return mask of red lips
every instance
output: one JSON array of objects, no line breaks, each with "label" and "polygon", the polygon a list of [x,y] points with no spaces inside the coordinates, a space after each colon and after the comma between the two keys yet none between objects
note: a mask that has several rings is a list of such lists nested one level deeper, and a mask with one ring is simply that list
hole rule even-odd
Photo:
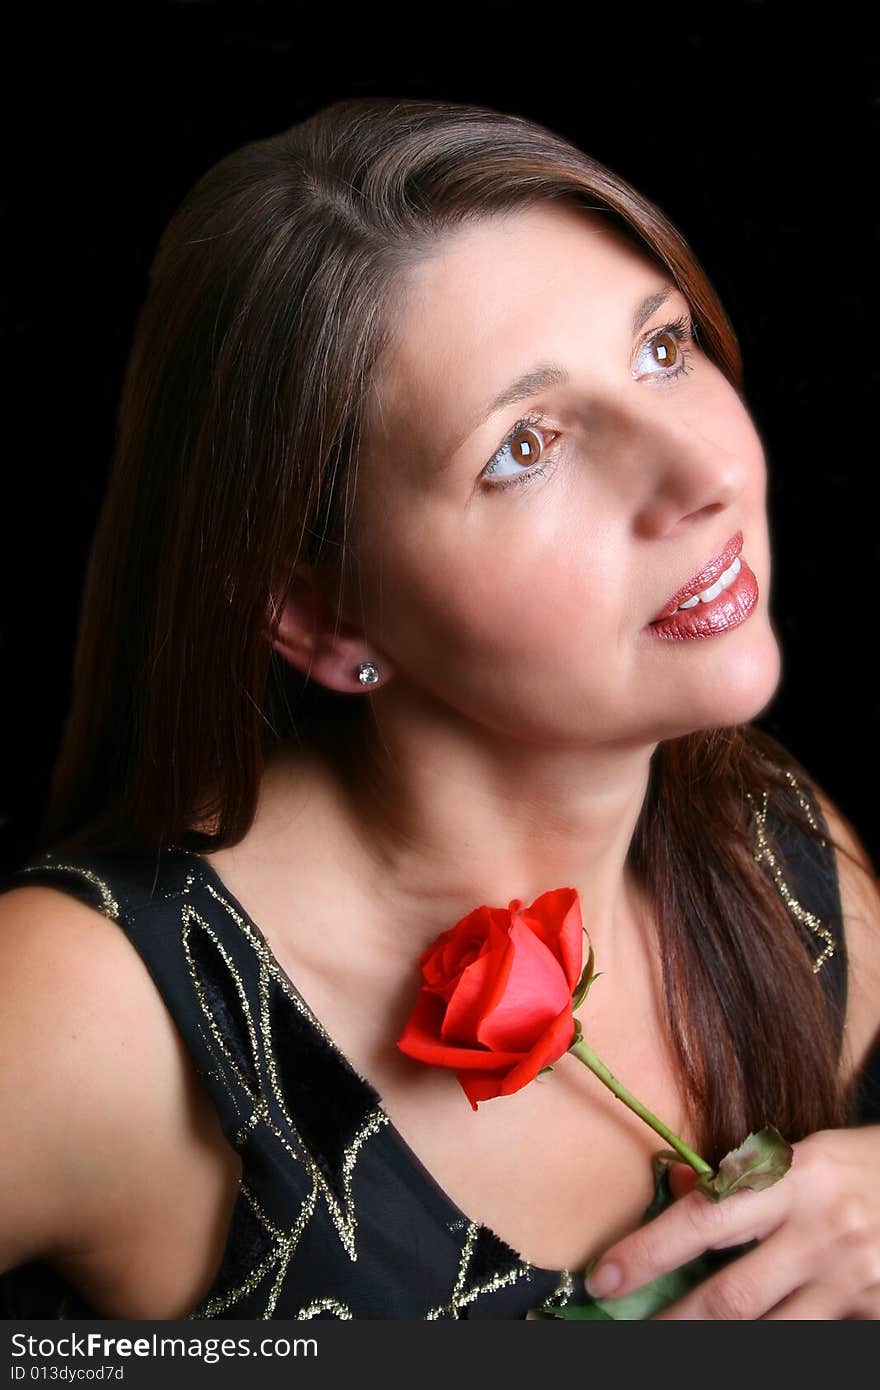
[{"label": "red lips", "polygon": [[658,622],[671,615],[680,604],[710,586],[729,566],[740,552],[743,544],[743,534],[741,529],[732,536],[721,553],[708,562],[671,597],[657,614],[651,619],[651,623]]}]

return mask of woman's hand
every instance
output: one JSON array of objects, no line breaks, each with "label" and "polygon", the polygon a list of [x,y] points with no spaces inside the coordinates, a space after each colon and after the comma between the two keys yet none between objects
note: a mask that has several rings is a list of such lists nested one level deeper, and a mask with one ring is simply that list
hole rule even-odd
[{"label": "woman's hand", "polygon": [[[857,1128],[821,1130],[793,1144],[792,1166],[782,1178],[762,1192],[737,1192],[716,1203],[692,1188],[696,1175],[684,1165],[674,1165],[670,1173],[671,1189],[679,1198],[652,1220],[609,1248],[591,1273],[589,1288],[594,1295],[614,1298],[630,1292],[711,1249],[721,1249],[755,1240],[760,1242],[658,1314],[655,1319],[831,1320],[880,1318],[880,1123]],[[623,1276],[614,1287],[593,1286],[594,1276],[613,1264]]]}]

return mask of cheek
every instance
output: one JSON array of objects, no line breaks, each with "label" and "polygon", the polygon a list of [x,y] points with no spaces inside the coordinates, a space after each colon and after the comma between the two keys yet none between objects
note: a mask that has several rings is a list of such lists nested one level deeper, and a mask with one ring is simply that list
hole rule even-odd
[{"label": "cheek", "polygon": [[[458,510],[458,526],[446,536],[435,528],[422,534],[422,543],[393,548],[383,556],[377,640],[401,673],[422,689],[473,721],[512,737],[583,736],[585,720],[596,737],[617,735],[630,698],[630,672],[621,638],[624,602],[590,553],[590,538],[565,513],[550,544],[539,526],[497,526],[477,540]],[[510,510],[525,519],[525,497]],[[504,506],[509,499],[489,499]]]},{"label": "cheek", "polygon": [[594,540],[570,508],[560,508],[553,494],[556,478],[537,485],[543,496],[474,497],[468,510],[437,505],[423,521],[397,519],[387,534],[392,543],[383,550],[378,590],[385,598],[374,610],[381,626],[375,629],[377,639],[402,666],[419,672],[461,664],[463,677],[475,669],[484,681],[489,671],[507,675],[520,663],[540,664],[546,679],[557,665],[571,679],[572,645],[580,636],[601,647],[618,631],[617,596],[605,577],[598,537]]}]

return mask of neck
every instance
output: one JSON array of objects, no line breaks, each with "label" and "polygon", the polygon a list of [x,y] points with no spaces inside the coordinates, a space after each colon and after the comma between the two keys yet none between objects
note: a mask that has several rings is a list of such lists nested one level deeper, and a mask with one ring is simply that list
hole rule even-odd
[{"label": "neck", "polygon": [[[370,948],[411,957],[477,905],[505,906],[516,896],[528,904],[541,893],[561,886],[578,890],[584,922],[602,969],[622,950],[621,938],[644,918],[645,901],[626,860],[647,790],[654,743],[572,748],[516,744],[450,720],[391,719],[376,728],[369,721],[339,757],[307,755],[320,789],[308,812],[318,843],[326,847],[337,836],[335,851],[368,893]],[[302,754],[286,764],[293,779],[302,774]]]}]

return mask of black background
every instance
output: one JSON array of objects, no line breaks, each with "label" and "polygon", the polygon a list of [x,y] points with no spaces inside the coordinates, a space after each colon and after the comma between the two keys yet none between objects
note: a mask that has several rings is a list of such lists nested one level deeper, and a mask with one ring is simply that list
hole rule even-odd
[{"label": "black background", "polygon": [[880,716],[876,676],[878,559],[875,413],[880,365],[876,319],[877,32],[855,6],[827,6],[810,18],[799,4],[540,6],[495,4],[434,7],[177,3],[33,12],[6,34],[4,269],[6,356],[5,586],[0,633],[4,701],[0,841],[3,865],[13,868],[30,850],[70,696],[71,662],[85,563],[110,464],[117,401],[134,321],[159,233],[195,179],[228,150],[281,129],[342,95],[416,96],[473,102],[535,118],[573,140],[657,202],[688,239],[731,315],[744,354],[747,400],[767,451],[774,572],[771,611],[783,649],[783,685],[761,722],[793,750],[852,821],[877,865],[880,857],[875,779]]}]

